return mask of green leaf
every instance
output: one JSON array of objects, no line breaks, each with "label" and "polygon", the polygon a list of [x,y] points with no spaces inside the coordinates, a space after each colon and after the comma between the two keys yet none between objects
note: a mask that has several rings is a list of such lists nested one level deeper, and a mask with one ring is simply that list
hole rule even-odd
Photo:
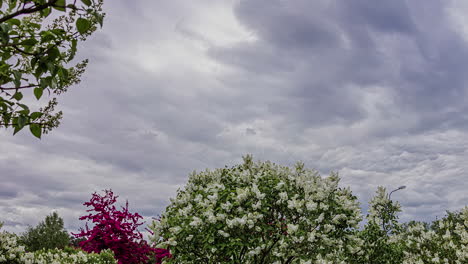
[{"label": "green leaf", "polygon": [[90,6],[92,4],[91,0],[82,0],[82,1],[85,5]]},{"label": "green leaf", "polygon": [[76,22],[76,26],[78,31],[80,34],[84,34],[90,27],[90,21],[86,19],[82,18],[78,18]]},{"label": "green leaf", "polygon": [[53,89],[57,89],[57,82],[55,78],[52,78],[50,82],[50,87]]},{"label": "green leaf", "polygon": [[13,18],[13,19],[8,20],[8,23],[12,25],[20,26],[21,25],[21,21],[18,19]]},{"label": "green leaf", "polygon": [[43,88],[41,87],[37,87],[33,89],[35,90],[33,91],[36,98],[38,100],[42,97],[43,93]]},{"label": "green leaf", "polygon": [[69,72],[66,68],[62,68],[63,79],[64,81],[68,81],[69,79]]},{"label": "green leaf", "polygon": [[66,7],[65,9],[66,4],[66,0],[58,0],[53,7],[55,9],[61,11],[65,11]]},{"label": "green leaf", "polygon": [[14,99],[18,101],[19,101],[23,98],[23,94],[20,92],[16,92],[12,97],[12,99]]},{"label": "green leaf", "polygon": [[42,112],[34,112],[30,115],[30,119],[33,120],[35,120],[41,117],[43,114]]},{"label": "green leaf", "polygon": [[39,41],[34,38],[29,38],[31,39],[27,39],[21,42],[20,45],[31,46],[33,46],[38,43],[38,42]]},{"label": "green leaf", "polygon": [[54,63],[48,62],[47,65],[47,67],[52,77],[54,77],[56,75],[57,71],[57,67]]},{"label": "green leaf", "polygon": [[9,9],[11,10],[16,7],[17,1],[18,0],[11,0],[9,4]]},{"label": "green leaf", "polygon": [[98,22],[101,28],[102,28],[103,24],[104,15],[103,14],[95,13],[94,16]]},{"label": "green leaf", "polygon": [[17,121],[18,119],[18,128],[19,126],[21,130],[27,123],[27,117],[23,115],[19,115]]},{"label": "green leaf", "polygon": [[37,29],[41,29],[41,25],[36,23],[31,23],[29,24],[32,28],[33,27]]},{"label": "green leaf", "polygon": [[54,40],[56,39],[56,36],[50,32],[48,31],[44,31],[44,33],[41,33],[42,37],[41,39],[41,43],[51,42],[49,41]]},{"label": "green leaf", "polygon": [[38,124],[31,124],[29,127],[32,134],[35,136],[40,139],[41,138],[42,130],[41,126]]},{"label": "green leaf", "polygon": [[49,31],[58,36],[63,35],[67,32],[66,31],[62,29],[58,28],[59,29],[53,29]]},{"label": "green leaf", "polygon": [[18,125],[14,125],[14,131],[13,135],[14,135],[20,131],[23,127],[19,127]]},{"label": "green leaf", "polygon": [[48,8],[44,9],[41,11],[41,15],[44,17],[48,17],[50,14],[52,10],[49,6]]},{"label": "green leaf", "polygon": [[29,110],[20,110],[22,111],[19,111],[17,112],[23,115],[29,115]]},{"label": "green leaf", "polygon": [[8,32],[11,30],[11,26],[9,24],[5,23],[1,24],[0,25],[0,29],[3,33],[7,33],[8,36]]},{"label": "green leaf", "polygon": [[13,82],[14,82],[16,88],[18,88],[21,84],[21,79],[22,73],[18,71],[13,71],[14,78]]},{"label": "green leaf", "polygon": [[11,113],[7,113],[3,114],[3,120],[4,124],[8,125],[10,123],[11,117]]},{"label": "green leaf", "polygon": [[56,66],[53,62],[47,62],[46,65],[48,71],[52,73],[55,70]]},{"label": "green leaf", "polygon": [[76,53],[77,49],[77,40],[75,39],[74,38],[71,42],[71,46],[70,55],[68,59],[69,61],[73,60],[74,57]]},{"label": "green leaf", "polygon": [[28,106],[24,104],[18,103],[17,105],[21,107],[22,109],[27,110],[28,114],[29,112],[29,107]]},{"label": "green leaf", "polygon": [[60,50],[55,46],[49,50],[48,55],[48,59],[53,61],[54,60],[59,57],[61,56]]}]

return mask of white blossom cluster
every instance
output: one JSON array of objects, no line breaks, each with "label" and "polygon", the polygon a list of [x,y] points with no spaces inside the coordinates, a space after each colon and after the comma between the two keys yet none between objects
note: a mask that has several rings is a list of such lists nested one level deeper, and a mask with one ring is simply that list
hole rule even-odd
[{"label": "white blossom cluster", "polygon": [[449,216],[434,222],[435,230],[426,228],[422,223],[417,223],[409,227],[403,238],[406,248],[404,255],[404,264],[413,264],[428,263],[432,264],[441,263],[459,264],[468,263],[468,207],[465,207],[456,218]]},{"label": "white blossom cluster", "polygon": [[363,255],[353,258],[352,263],[375,263],[434,264],[438,263],[457,264],[468,263],[468,207],[466,207],[459,212],[453,213],[448,213],[448,216],[436,221],[431,224],[419,222],[411,222],[404,225],[400,224],[396,215],[401,209],[399,204],[390,200],[388,195],[383,187],[379,187],[376,196],[371,200],[369,210],[368,221],[363,230],[359,232],[363,244],[361,248]]},{"label": "white blossom cluster", "polygon": [[17,264],[113,264],[118,263],[113,259],[113,255],[111,251],[104,251],[99,254],[90,254],[79,251],[76,253],[70,253],[59,250],[54,250],[30,252],[26,252],[24,246],[19,245],[17,239],[16,235],[6,232],[0,232],[0,263]]},{"label": "white blossom cluster", "polygon": [[177,196],[167,208],[159,220],[153,222],[150,228],[154,231],[154,242],[159,243],[159,247],[169,247],[174,258],[167,260],[171,263],[285,263],[290,259],[297,263],[327,263],[332,260],[343,259],[350,253],[358,254],[360,243],[355,231],[362,218],[360,208],[356,198],[351,194],[350,190],[338,187],[339,177],[335,174],[323,179],[315,171],[304,169],[303,164],[297,164],[295,170],[268,162],[253,162],[248,155],[244,160],[244,164],[231,168],[220,169],[191,175],[185,189],[179,191]]}]

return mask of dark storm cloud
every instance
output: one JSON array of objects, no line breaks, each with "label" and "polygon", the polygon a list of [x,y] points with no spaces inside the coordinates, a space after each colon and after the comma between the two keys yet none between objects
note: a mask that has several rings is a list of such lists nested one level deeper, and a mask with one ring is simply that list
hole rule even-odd
[{"label": "dark storm cloud", "polygon": [[342,2],[337,4],[339,12],[344,18],[344,22],[347,23],[349,27],[366,27],[368,26],[377,31],[388,33],[406,33],[410,34],[415,33],[416,29],[407,2],[403,0],[387,1],[358,0],[356,1],[350,1]]},{"label": "dark storm cloud", "polygon": [[[257,42],[241,44],[226,48],[215,48],[209,52],[217,59],[250,72],[238,77],[250,80],[257,78],[260,73],[289,80],[282,84],[283,97],[273,101],[259,102],[266,104],[271,114],[287,116],[290,121],[302,123],[306,126],[322,125],[327,122],[357,122],[367,117],[362,108],[362,94],[366,92],[366,86],[382,86],[395,93],[398,106],[407,111],[415,112],[419,118],[419,123],[406,129],[415,132],[433,129],[442,124],[446,128],[460,125],[466,118],[464,114],[466,74],[464,70],[468,67],[467,46],[462,37],[453,30],[446,18],[428,23],[424,16],[440,17],[445,6],[437,1],[430,1],[432,9],[418,10],[417,5],[408,6],[407,1],[386,1],[379,3],[372,1],[276,1],[255,0],[251,1],[240,1],[235,10],[239,21],[258,36]],[[262,88],[250,87],[254,91]]]}]

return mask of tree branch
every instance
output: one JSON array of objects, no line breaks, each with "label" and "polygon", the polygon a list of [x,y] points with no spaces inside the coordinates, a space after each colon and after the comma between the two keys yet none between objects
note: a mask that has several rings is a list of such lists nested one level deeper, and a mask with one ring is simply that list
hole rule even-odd
[{"label": "tree branch", "polygon": [[40,86],[36,84],[31,84],[29,85],[17,87],[1,87],[0,85],[0,89],[1,91],[12,90],[16,90],[30,88]]},{"label": "tree branch", "polygon": [[[47,124],[44,122],[29,122],[25,124],[24,127],[34,124],[37,124],[43,126]],[[4,123],[0,122],[0,126],[15,126],[19,124],[17,123]]]},{"label": "tree branch", "polygon": [[24,8],[13,13],[0,18],[0,23],[2,23],[8,20],[20,15],[33,13],[45,9],[54,5],[58,0],[50,0],[50,1],[44,4],[36,6],[33,8]]},{"label": "tree branch", "polygon": [[264,263],[264,261],[267,256],[275,245],[280,239],[280,237],[278,237],[272,244],[269,248],[264,251],[263,250],[263,254],[259,263]]},{"label": "tree branch", "polygon": [[14,49],[18,51],[27,55],[35,56],[38,55],[38,54],[27,52],[19,48],[15,45],[11,45]]},{"label": "tree branch", "polygon": [[285,263],[286,264],[288,264],[292,262],[295,257],[296,256],[293,256],[289,257]]}]

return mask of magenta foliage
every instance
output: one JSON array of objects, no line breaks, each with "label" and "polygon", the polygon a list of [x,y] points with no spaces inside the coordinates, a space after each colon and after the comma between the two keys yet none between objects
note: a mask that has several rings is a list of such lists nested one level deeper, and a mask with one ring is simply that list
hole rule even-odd
[{"label": "magenta foliage", "polygon": [[168,250],[160,248],[153,248],[143,239],[143,235],[137,230],[138,226],[143,225],[138,221],[144,217],[136,213],[133,214],[128,211],[128,200],[125,206],[119,212],[114,205],[118,196],[115,196],[111,190],[105,190],[104,197],[94,192],[90,201],[83,204],[87,207],[92,207],[86,212],[93,212],[78,219],[90,221],[95,225],[91,230],[86,222],[86,229],[81,228],[80,233],[74,234],[76,238],[83,237],[87,240],[80,242],[80,246],[84,251],[98,253],[105,249],[112,250],[119,264],[133,264],[148,263],[150,255],[156,257],[156,263],[160,263],[164,257],[171,257]]}]

